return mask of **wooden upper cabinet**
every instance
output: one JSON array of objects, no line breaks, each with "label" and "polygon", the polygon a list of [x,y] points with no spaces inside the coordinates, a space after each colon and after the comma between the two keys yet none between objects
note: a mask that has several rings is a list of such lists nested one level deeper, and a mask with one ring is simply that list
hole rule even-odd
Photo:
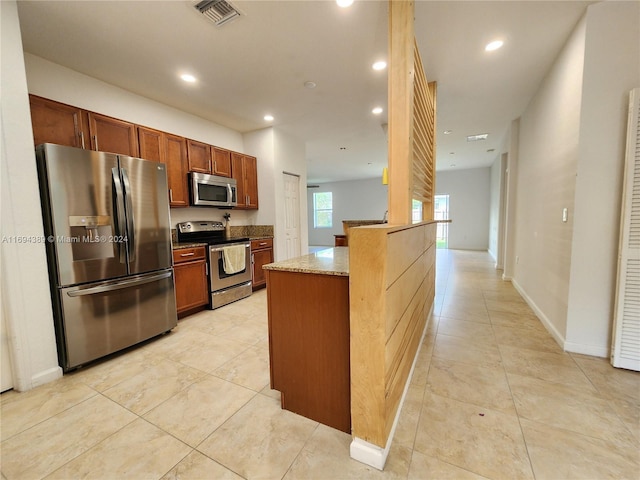
[{"label": "wooden upper cabinet", "polygon": [[50,143],[81,148],[89,148],[89,131],[86,112],[78,108],[46,99],[33,95],[29,95],[32,125],[35,145]]},{"label": "wooden upper cabinet", "polygon": [[139,126],[137,129],[138,133],[139,153],[140,158],[157,162],[166,163],[165,159],[164,144],[164,134],[163,132]]},{"label": "wooden upper cabinet", "polygon": [[218,147],[212,146],[211,148],[212,164],[213,162],[212,170],[213,174],[226,177],[231,177],[231,151],[223,149]]},{"label": "wooden upper cabinet", "polygon": [[187,179],[188,164],[187,157],[187,143],[186,138],[164,133],[165,163],[167,167],[167,172],[170,202],[170,207],[189,207],[189,195]]},{"label": "wooden upper cabinet", "polygon": [[235,152],[231,152],[232,176],[237,182],[237,208],[242,209],[258,209],[258,192],[257,169],[257,158]]},{"label": "wooden upper cabinet", "polygon": [[211,174],[212,171],[211,166],[211,149],[210,145],[192,140],[187,140],[188,150],[188,172],[197,172]]},{"label": "wooden upper cabinet", "polygon": [[117,119],[92,112],[88,112],[89,124],[89,129],[91,137],[91,149],[101,151],[138,157],[139,153],[136,129],[134,124]]}]

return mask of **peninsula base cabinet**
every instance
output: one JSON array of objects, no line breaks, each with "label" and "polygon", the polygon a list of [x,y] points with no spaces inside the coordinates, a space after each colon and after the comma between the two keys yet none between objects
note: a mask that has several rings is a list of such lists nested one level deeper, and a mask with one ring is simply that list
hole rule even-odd
[{"label": "peninsula base cabinet", "polygon": [[282,408],[350,434],[351,430],[350,387],[349,276],[302,273],[286,271],[266,270],[267,286],[270,368],[271,388],[280,391]]},{"label": "peninsula base cabinet", "polygon": [[194,312],[197,309],[201,309],[209,303],[209,295],[207,277],[207,270],[205,254],[205,247],[196,247],[192,248],[178,249],[173,251],[174,267],[175,288],[177,311],[179,316]]}]

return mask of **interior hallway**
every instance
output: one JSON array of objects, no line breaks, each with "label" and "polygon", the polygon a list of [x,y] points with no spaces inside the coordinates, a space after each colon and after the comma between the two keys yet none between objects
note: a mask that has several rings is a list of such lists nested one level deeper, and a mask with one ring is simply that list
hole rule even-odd
[{"label": "interior hallway", "polygon": [[640,374],[611,368],[609,360],[563,353],[510,284],[502,281],[487,253],[439,250],[435,305],[384,473],[349,459],[350,436],[279,408],[279,393],[269,389],[266,294],[263,290],[235,304],[187,317],[169,335],[25,393],[7,392],[1,396],[2,479],[120,479],[235,479],[239,478],[334,479],[353,478],[454,479],[565,479],[638,478],[640,464]]}]

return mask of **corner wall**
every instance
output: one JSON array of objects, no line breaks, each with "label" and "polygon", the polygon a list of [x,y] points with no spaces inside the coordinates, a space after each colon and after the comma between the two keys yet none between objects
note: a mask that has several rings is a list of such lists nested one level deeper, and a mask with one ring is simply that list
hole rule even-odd
[{"label": "corner wall", "polygon": [[615,295],[625,144],[629,91],[640,84],[640,3],[611,1],[594,4],[588,8],[586,18],[586,39],[581,104],[579,157],[575,193],[575,206],[565,350],[604,357],[609,355]]},{"label": "corner wall", "polygon": [[436,195],[450,194],[449,203],[449,217],[452,221],[448,227],[449,236],[448,243],[448,248],[453,249],[479,250],[487,251],[489,244],[490,192],[491,174],[490,167],[474,169],[437,171],[436,190]]}]

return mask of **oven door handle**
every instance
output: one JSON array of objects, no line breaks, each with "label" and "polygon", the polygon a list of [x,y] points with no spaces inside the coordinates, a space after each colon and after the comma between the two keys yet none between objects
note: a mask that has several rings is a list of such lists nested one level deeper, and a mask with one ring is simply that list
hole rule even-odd
[{"label": "oven door handle", "polygon": [[[224,248],[225,247],[211,247],[210,250],[210,252],[222,252]],[[250,243],[246,243],[245,245],[244,243],[245,248],[250,248]],[[239,245],[237,244],[227,244],[226,246]]]}]

